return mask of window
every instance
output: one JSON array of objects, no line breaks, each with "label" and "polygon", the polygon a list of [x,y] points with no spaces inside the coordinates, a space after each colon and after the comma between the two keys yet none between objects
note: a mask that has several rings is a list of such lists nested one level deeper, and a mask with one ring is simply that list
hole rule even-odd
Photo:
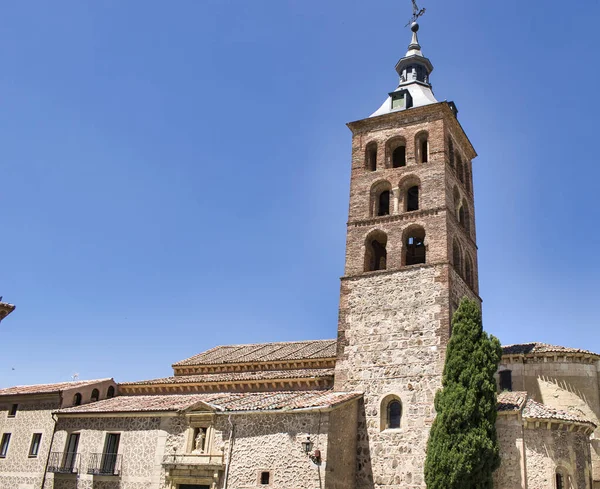
[{"label": "window", "polygon": [[415,211],[419,209],[419,186],[412,186],[407,190],[407,194],[406,199],[407,205],[406,209],[408,212]]},{"label": "window", "polygon": [[386,190],[379,194],[378,205],[377,216],[385,216],[390,214],[390,191]]},{"label": "window", "polygon": [[7,455],[10,441],[11,435],[10,433],[4,433],[1,440],[0,445],[0,458],[5,458]]},{"label": "window", "polygon": [[262,471],[260,474],[260,484],[263,485],[269,485],[270,483],[270,472],[266,471]]},{"label": "window", "polygon": [[111,475],[116,473],[117,466],[118,450],[120,439],[120,433],[108,433],[106,439],[104,449],[102,455],[100,473],[104,475]]},{"label": "window", "polygon": [[398,109],[402,109],[406,107],[405,98],[404,92],[399,94],[396,94],[392,95],[392,110]]},{"label": "window", "polygon": [[455,163],[455,159],[453,142],[451,138],[448,138],[448,151],[449,163],[452,168],[454,168]]},{"label": "window", "polygon": [[73,398],[73,404],[74,406],[78,406],[81,405],[82,401],[82,396],[80,393],[76,393]]},{"label": "window", "polygon": [[556,474],[556,489],[566,489],[564,483],[564,478],[562,474],[558,472]]},{"label": "window", "polygon": [[429,149],[428,136],[427,132],[420,132],[415,138],[415,147],[417,154],[417,163],[427,163],[429,159]]},{"label": "window", "polygon": [[12,405],[8,413],[8,417],[15,417],[17,413],[18,408],[18,404],[12,404]]},{"label": "window", "polygon": [[500,372],[499,371],[500,391],[512,391],[512,372],[509,370],[504,370]]},{"label": "window", "polygon": [[366,169],[370,171],[376,171],[377,167],[377,143],[373,142],[367,145],[366,150]]},{"label": "window", "polygon": [[114,386],[109,386],[106,397],[109,398],[110,398],[114,397],[115,393],[115,389]]},{"label": "window", "polygon": [[42,433],[34,433],[32,437],[32,439],[29,452],[29,457],[37,457],[38,455],[42,437]]},{"label": "window", "polygon": [[368,236],[365,245],[366,250],[365,257],[365,271],[372,271],[385,270],[387,266],[387,252],[386,248],[387,242],[387,235],[384,233],[379,231],[375,231]]},{"label": "window", "polygon": [[461,250],[456,239],[453,243],[453,262],[454,268],[457,273],[462,276]]},{"label": "window", "polygon": [[465,179],[464,178],[464,170],[461,156],[457,153],[455,157],[456,161],[456,168],[455,170],[457,174],[457,176],[460,181],[460,182],[464,184]]},{"label": "window", "polygon": [[405,241],[405,257],[404,261],[405,265],[409,265],[422,264],[426,263],[426,250],[424,242],[425,236],[425,231],[420,227],[415,227],[408,232]]},{"label": "window", "polygon": [[393,168],[397,168],[406,166],[406,148],[403,144],[394,149],[392,156],[392,164]]},{"label": "window", "polygon": [[395,429],[400,428],[400,424],[402,411],[401,403],[396,399],[388,404],[387,412],[388,424],[388,429]]},{"label": "window", "polygon": [[91,394],[91,399],[90,397],[91,402],[94,402],[99,400],[99,390],[94,388]]},{"label": "window", "polygon": [[473,289],[474,286],[473,269],[472,261],[469,255],[467,253],[465,260],[465,280],[469,286]]},{"label": "window", "polygon": [[71,433],[69,436],[65,452],[63,458],[62,465],[61,469],[65,472],[69,473],[73,473],[76,467],[78,446],[80,434],[78,433]]},{"label": "window", "polygon": [[459,212],[459,220],[468,234],[470,234],[470,214],[468,204],[467,202],[464,198],[463,200],[460,211]]},{"label": "window", "polygon": [[421,163],[427,163],[428,161],[428,157],[429,149],[428,140],[426,139],[421,142],[420,152],[421,156]]}]

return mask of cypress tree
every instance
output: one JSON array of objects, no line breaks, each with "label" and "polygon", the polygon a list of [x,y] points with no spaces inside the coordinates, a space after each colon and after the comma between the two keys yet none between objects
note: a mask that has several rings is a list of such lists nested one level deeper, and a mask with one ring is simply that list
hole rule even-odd
[{"label": "cypress tree", "polygon": [[436,393],[435,400],[436,417],[429,436],[425,466],[425,481],[428,489],[493,489],[492,472],[499,467],[500,461],[495,424],[497,415],[495,374],[501,357],[501,346],[497,338],[488,335],[482,328],[481,312],[477,302],[464,298],[452,319],[452,333],[447,349],[441,389]]}]

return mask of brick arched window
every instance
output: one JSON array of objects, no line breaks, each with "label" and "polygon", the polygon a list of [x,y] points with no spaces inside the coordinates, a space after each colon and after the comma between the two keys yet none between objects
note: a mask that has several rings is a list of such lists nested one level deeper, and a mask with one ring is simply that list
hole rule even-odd
[{"label": "brick arched window", "polygon": [[379,195],[378,200],[378,204],[377,215],[381,216],[390,215],[390,190],[383,190]]},{"label": "brick arched window", "polygon": [[417,134],[415,138],[415,147],[417,159],[417,163],[427,163],[429,160],[429,146],[428,133],[424,131]]},{"label": "brick arched window", "polygon": [[367,272],[372,271],[385,270],[387,267],[387,236],[384,232],[376,230],[369,234],[366,239],[365,246],[365,263],[364,270]]},{"label": "brick arched window", "polygon": [[419,210],[419,187],[415,185],[409,188],[406,193],[406,208],[407,212]]},{"label": "brick arched window", "polygon": [[391,214],[392,206],[392,198],[393,196],[390,182],[386,181],[378,181],[371,187],[370,196],[370,216],[385,216]]},{"label": "brick arched window", "polygon": [[365,154],[365,168],[369,171],[377,171],[377,142],[371,142],[367,144]]},{"label": "brick arched window", "polygon": [[421,183],[419,179],[416,175],[408,175],[403,177],[399,183],[399,195],[402,200],[402,211],[407,212],[418,210],[420,209],[420,191]]},{"label": "brick arched window", "polygon": [[404,252],[403,263],[406,265],[425,264],[426,261],[425,230],[420,226],[412,226],[404,232],[404,238],[403,242],[404,246]]},{"label": "brick arched window", "polygon": [[461,250],[457,240],[455,239],[453,242],[452,254],[453,260],[453,265],[456,272],[461,276],[463,275],[463,272],[461,256]]}]

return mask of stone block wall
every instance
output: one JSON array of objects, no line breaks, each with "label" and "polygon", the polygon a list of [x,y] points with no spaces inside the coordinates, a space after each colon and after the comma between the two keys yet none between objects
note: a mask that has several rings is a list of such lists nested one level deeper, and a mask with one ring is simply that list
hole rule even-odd
[{"label": "stone block wall", "polygon": [[[498,445],[500,450],[501,464],[499,468],[494,472],[494,489],[527,489],[525,469],[525,451],[523,431],[523,425],[517,413],[500,413],[497,420],[496,425],[498,437]],[[553,489],[549,485],[547,489]]]}]

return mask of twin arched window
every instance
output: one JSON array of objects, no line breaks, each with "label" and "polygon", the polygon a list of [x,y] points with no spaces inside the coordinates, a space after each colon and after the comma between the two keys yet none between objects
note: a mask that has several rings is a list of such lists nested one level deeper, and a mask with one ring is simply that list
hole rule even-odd
[{"label": "twin arched window", "polygon": [[[419,210],[420,206],[419,202],[420,186],[420,180],[416,177],[411,175],[402,179],[399,185],[397,192],[392,191],[391,184],[387,181],[381,181],[377,182],[372,186],[370,194],[370,216],[387,216],[394,212],[402,205],[405,212],[410,212]],[[399,202],[395,202],[398,195]]]},{"label": "twin arched window", "polygon": [[[373,271],[386,270],[388,262],[387,249],[387,235],[382,231],[377,230],[370,233],[367,237],[365,243],[365,252],[364,271],[367,272]],[[412,226],[404,232],[403,243],[404,246],[402,260],[402,265],[409,265],[422,264],[426,263],[425,231],[421,226]]]}]

